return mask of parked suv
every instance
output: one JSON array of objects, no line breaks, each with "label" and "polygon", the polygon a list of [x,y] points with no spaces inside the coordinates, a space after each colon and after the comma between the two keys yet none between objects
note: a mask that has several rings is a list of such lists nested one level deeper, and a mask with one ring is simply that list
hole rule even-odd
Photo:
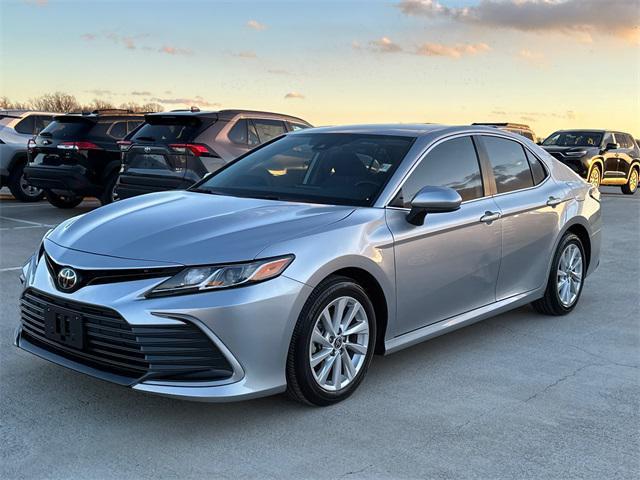
[{"label": "parked suv", "polygon": [[116,191],[119,198],[125,198],[155,191],[185,189],[225,164],[257,146],[287,132],[308,128],[310,124],[299,118],[275,113],[241,110],[203,111],[193,108],[188,110],[148,114],[142,127],[125,142],[121,142],[123,153],[123,164]]},{"label": "parked suv", "polygon": [[637,190],[640,173],[640,149],[631,135],[623,132],[599,130],[562,130],[552,133],[542,144],[543,148],[552,155],[595,186],[606,185],[620,186],[624,194],[633,194]]},{"label": "parked suv", "polygon": [[36,135],[52,121],[54,113],[20,110],[0,110],[0,187],[7,186],[15,198],[20,201],[29,202],[41,200],[45,194],[42,190],[31,185],[25,180],[23,171],[27,161],[27,144],[29,139]]},{"label": "parked suv", "polygon": [[493,127],[523,136],[536,143],[536,137],[533,131],[529,126],[524,124],[510,123],[474,123],[471,125],[486,126]]},{"label": "parked suv", "polygon": [[58,116],[29,143],[29,163],[25,168],[25,176],[32,185],[44,189],[50,204],[60,208],[72,208],[78,205],[85,196],[96,196],[104,205],[114,200],[114,191],[121,163],[120,147],[117,142],[139,127],[144,122],[144,114],[123,110],[97,110],[90,113],[76,114],[69,114]]}]

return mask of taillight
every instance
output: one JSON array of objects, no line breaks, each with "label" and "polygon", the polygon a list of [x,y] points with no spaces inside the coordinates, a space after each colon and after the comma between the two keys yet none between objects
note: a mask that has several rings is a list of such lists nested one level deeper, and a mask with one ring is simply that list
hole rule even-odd
[{"label": "taillight", "polygon": [[199,144],[170,144],[169,147],[175,151],[179,153],[187,153],[188,150],[194,155],[199,157],[202,156],[215,156],[211,150],[205,145]]},{"label": "taillight", "polygon": [[128,151],[131,147],[132,146],[132,142],[131,141],[121,140],[123,141],[118,141],[117,143],[119,146],[121,151],[124,152]]},{"label": "taillight", "polygon": [[64,150],[99,150],[102,148],[97,145],[91,142],[85,141],[79,141],[75,142],[63,142],[59,144],[56,148]]}]

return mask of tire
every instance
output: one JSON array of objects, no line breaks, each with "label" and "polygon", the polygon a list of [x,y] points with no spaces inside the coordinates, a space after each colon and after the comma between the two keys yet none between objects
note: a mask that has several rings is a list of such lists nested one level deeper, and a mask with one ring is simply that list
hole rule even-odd
[{"label": "tire", "polygon": [[[376,339],[376,321],[374,308],[364,289],[350,278],[341,276],[331,276],[316,287],[303,307],[292,336],[286,366],[287,394],[296,401],[316,406],[325,406],[337,403],[347,398],[355,391],[362,381],[370,364],[374,352]],[[337,318],[341,303],[345,313],[341,316],[344,320],[344,329],[358,332],[344,337],[339,332],[334,338],[321,318],[325,308],[333,318]],[[311,355],[325,358],[312,367]],[[328,373],[325,384],[320,383],[323,371]],[[355,310],[356,312],[352,320],[348,321],[349,315]],[[313,333],[320,334],[324,340],[317,342],[318,336]],[[362,324],[368,324],[367,330]],[[366,344],[366,352],[362,349]],[[349,360],[344,359],[345,354]]]},{"label": "tire", "polygon": [[18,200],[22,202],[36,202],[42,200],[45,194],[43,190],[29,185],[24,178],[24,170],[25,164],[21,163],[15,166],[9,177],[8,186],[13,196]]},{"label": "tire", "polygon": [[58,208],[64,209],[68,209],[73,208],[80,204],[83,200],[85,198],[81,196],[69,195],[60,195],[48,190],[46,193],[46,197],[50,204]]},{"label": "tire", "polygon": [[105,189],[99,198],[101,205],[106,205],[112,203],[118,199],[115,191],[117,183],[118,177],[118,172],[115,172],[108,177],[106,183]]},{"label": "tire", "polygon": [[[583,245],[579,238],[574,233],[566,233],[561,240],[554,256],[544,296],[540,299],[532,303],[533,307],[542,314],[558,316],[568,314],[574,309],[578,302],[584,286],[584,279],[586,272],[586,259]],[[579,252],[580,265],[579,272],[580,282],[576,287],[575,276],[579,268],[574,268],[573,274],[560,274],[560,267],[564,255],[571,255],[575,251]],[[567,290],[562,290],[560,286],[562,277],[570,284],[565,285]],[[569,257],[565,256],[562,270],[567,268]],[[579,261],[576,259],[574,263],[577,267]],[[561,292],[568,295],[564,297]]]},{"label": "tire", "polygon": [[631,173],[628,180],[627,184],[621,187],[622,192],[627,195],[633,195],[637,191],[639,179],[640,174],[638,168],[634,168]]},{"label": "tire", "polygon": [[602,177],[602,173],[600,169],[599,165],[595,164],[592,168],[587,179],[588,182],[597,188],[599,188],[601,183]]}]

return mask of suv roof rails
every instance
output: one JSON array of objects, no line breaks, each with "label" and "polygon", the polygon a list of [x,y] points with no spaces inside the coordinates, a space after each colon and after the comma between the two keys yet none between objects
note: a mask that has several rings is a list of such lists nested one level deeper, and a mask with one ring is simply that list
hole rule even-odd
[{"label": "suv roof rails", "polygon": [[128,109],[107,108],[109,109],[97,109],[90,112],[92,114],[102,114],[119,113],[130,114],[139,113]]},{"label": "suv roof rails", "polygon": [[484,126],[509,127],[515,128],[530,129],[529,125],[507,122],[475,122],[471,125]]},{"label": "suv roof rails", "polygon": [[[192,112],[196,113],[201,111],[201,109],[199,107],[195,106],[191,106],[190,108],[186,109],[174,109],[169,111],[172,112]],[[158,113],[156,112],[149,112],[152,113]]]}]

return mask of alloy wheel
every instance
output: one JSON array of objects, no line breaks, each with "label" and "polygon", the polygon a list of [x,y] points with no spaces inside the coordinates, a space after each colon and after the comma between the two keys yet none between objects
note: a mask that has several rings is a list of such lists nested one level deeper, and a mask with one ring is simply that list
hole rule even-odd
[{"label": "alloy wheel", "polygon": [[309,359],[313,376],[317,384],[324,390],[335,392],[340,391],[352,383],[364,366],[369,342],[369,320],[364,307],[358,300],[348,296],[343,296],[334,300],[325,307],[315,322],[309,346]]},{"label": "alloy wheel", "polygon": [[19,183],[20,189],[26,197],[36,197],[42,194],[42,189],[33,186],[29,184],[25,178],[24,174],[20,176]]},{"label": "alloy wheel", "polygon": [[594,167],[591,171],[589,178],[589,183],[593,185],[594,187],[599,188],[600,184],[600,172],[598,168]]},{"label": "alloy wheel", "polygon": [[583,257],[580,249],[574,242],[566,246],[561,255],[557,271],[557,291],[559,299],[564,307],[571,307],[576,301],[581,289],[583,278]]},{"label": "alloy wheel", "polygon": [[631,192],[635,192],[638,186],[638,171],[634,169],[631,174],[631,176],[629,180],[629,188]]}]

